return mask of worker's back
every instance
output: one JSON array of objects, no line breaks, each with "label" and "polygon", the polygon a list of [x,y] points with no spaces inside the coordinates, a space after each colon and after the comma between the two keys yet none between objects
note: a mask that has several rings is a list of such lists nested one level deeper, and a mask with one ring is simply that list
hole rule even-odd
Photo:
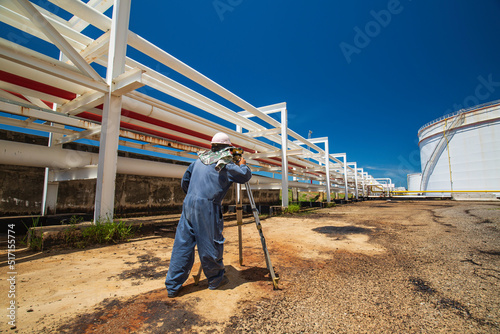
[{"label": "worker's back", "polygon": [[233,182],[244,183],[250,180],[251,176],[250,168],[245,165],[239,166],[233,163],[229,163],[219,171],[216,171],[215,167],[215,163],[210,165],[206,165],[198,159],[194,163],[190,165],[182,181],[182,186],[187,195],[210,200],[218,204],[221,202]]}]

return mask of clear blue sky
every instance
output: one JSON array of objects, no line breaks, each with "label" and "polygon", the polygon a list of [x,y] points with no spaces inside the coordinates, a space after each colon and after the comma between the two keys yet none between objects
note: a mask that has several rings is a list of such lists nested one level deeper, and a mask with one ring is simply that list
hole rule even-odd
[{"label": "clear blue sky", "polygon": [[[282,102],[288,103],[289,127],[306,138],[311,130],[313,137],[330,137],[330,153],[347,153],[348,160],[354,161],[375,177],[391,177],[397,186],[406,186],[406,174],[420,171],[417,131],[424,124],[447,113],[476,104],[500,99],[500,0],[419,1],[415,0],[388,1],[334,0],[300,1],[227,0],[189,1],[184,0],[152,1],[132,0],[130,29],[257,107]],[[171,70],[152,67],[175,79],[179,77]]]},{"label": "clear blue sky", "polygon": [[[355,161],[376,177],[391,177],[397,186],[406,186],[406,174],[420,171],[417,131],[424,124],[447,113],[475,104],[500,99],[500,0],[419,1],[415,0],[387,1],[290,1],[236,0],[206,1],[136,1],[132,3],[131,30],[146,38],[171,54],[256,106],[287,102],[290,128],[307,138],[310,129],[313,137],[329,136],[331,152],[348,152],[348,160]],[[490,83],[486,88],[480,78]]]}]

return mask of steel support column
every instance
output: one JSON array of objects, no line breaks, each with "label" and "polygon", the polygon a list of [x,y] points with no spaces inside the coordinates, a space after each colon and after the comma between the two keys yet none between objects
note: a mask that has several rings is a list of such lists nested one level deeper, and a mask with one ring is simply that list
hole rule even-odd
[{"label": "steel support column", "polygon": [[330,167],[329,148],[329,144],[328,139],[326,139],[325,144],[325,167],[326,171],[327,189],[326,187],[327,195],[327,202],[330,203],[331,201],[331,186],[330,171]]},{"label": "steel support column", "polygon": [[332,154],[329,156],[335,158],[342,157],[343,159],[343,166],[344,178],[345,196],[345,200],[348,200],[348,187],[347,168],[347,160],[346,153],[340,153],[338,154]]},{"label": "steel support column", "polygon": [[[45,216],[47,212],[47,207],[49,192],[49,181],[48,183],[50,169],[46,166],[44,173],[44,181],[42,198],[41,215]],[[52,141],[53,133],[49,133],[48,146],[51,147],[52,145]]]},{"label": "steel support column", "polygon": [[359,199],[358,186],[357,169],[357,164],[356,162],[352,162],[347,164],[354,167],[354,172],[355,190],[355,195],[356,199]]},{"label": "steel support column", "polygon": [[131,0],[116,0],[113,9],[113,17],[109,47],[108,64],[106,80],[110,90],[105,94],[103,115],[102,122],[102,130],[100,142],[98,168],[94,217],[94,222],[103,219],[112,219],[114,210],[115,186],[117,162],[117,155],[119,136],[122,101],[122,97],[112,95],[113,79],[124,73]]},{"label": "steel support column", "polygon": [[330,170],[330,162],[329,145],[329,141],[328,137],[320,137],[322,138],[318,138],[308,139],[309,142],[315,144],[320,143],[324,143],[325,147],[325,164],[326,182],[327,202],[331,202],[330,192],[331,192]]},{"label": "steel support column", "polygon": [[392,189],[390,189],[392,182],[393,181],[389,178],[376,178],[373,180],[378,181],[385,181],[386,183],[387,192],[387,196],[390,197],[390,190]]},{"label": "steel support column", "polygon": [[357,171],[361,177],[362,196],[363,197],[365,197],[365,189],[364,176],[364,172],[363,168],[358,168]]},{"label": "steel support column", "polygon": [[288,136],[287,132],[288,128],[287,115],[287,111],[286,107],[281,109],[281,136],[282,142],[281,146],[282,156],[282,207],[289,207],[288,192],[288,159],[287,155],[288,145]]},{"label": "steel support column", "polygon": [[367,198],[368,194],[367,182],[369,178],[368,172],[364,172],[363,175],[364,185],[366,190],[365,195]]}]

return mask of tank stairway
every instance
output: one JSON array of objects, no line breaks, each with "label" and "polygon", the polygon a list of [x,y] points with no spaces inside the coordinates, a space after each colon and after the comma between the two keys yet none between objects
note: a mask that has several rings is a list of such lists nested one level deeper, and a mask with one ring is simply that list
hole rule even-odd
[{"label": "tank stairway", "polygon": [[463,124],[465,119],[465,113],[462,112],[455,116],[452,122],[446,121],[445,129],[443,130],[443,134],[433,151],[424,168],[422,172],[422,176],[420,188],[421,191],[425,192],[427,189],[428,182],[431,174],[434,169],[439,158],[453,137],[456,132],[457,131],[453,131],[455,128]]}]

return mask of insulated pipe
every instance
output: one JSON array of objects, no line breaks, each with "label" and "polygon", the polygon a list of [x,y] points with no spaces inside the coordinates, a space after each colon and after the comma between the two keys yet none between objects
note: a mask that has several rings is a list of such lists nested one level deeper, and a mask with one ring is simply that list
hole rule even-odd
[{"label": "insulated pipe", "polygon": [[[95,18],[93,20],[89,21],[105,31],[107,31],[111,25],[112,21],[101,13],[90,7],[85,4],[80,4],[76,2],[70,4],[67,2],[53,1],[63,8],[68,6],[67,10],[74,13],[75,15],[83,17],[88,17],[92,16]],[[266,115],[259,112],[259,115],[253,114],[261,118],[265,118],[269,123],[273,125],[277,125],[278,123]],[[288,134],[295,138],[303,140],[303,138],[299,136],[294,132],[288,129]],[[86,36],[81,34],[73,37],[78,39],[77,37],[81,38],[83,44],[88,45],[85,41]],[[190,68],[181,62],[172,57],[170,60],[174,60],[179,63],[187,68]],[[202,77],[204,76],[193,70],[191,73]],[[224,89],[221,89],[227,93],[235,98],[234,94],[233,94]],[[213,84],[219,88],[223,88],[212,82],[208,78],[207,79]],[[133,35],[133,39],[138,36],[130,32],[129,35]],[[308,143],[307,145],[316,149],[317,147]],[[251,105],[247,104],[251,109],[253,108]],[[274,141],[279,140],[277,136]],[[240,99],[240,102],[245,102]],[[253,123],[257,126],[259,124]],[[143,44],[147,45],[148,43]]]},{"label": "insulated pipe", "polygon": [[[260,152],[275,151],[275,147],[236,131],[224,127],[216,123],[207,120],[176,107],[150,97],[138,92],[132,92],[123,97],[124,104],[124,108],[132,110],[136,113],[143,115],[151,119],[177,125],[199,133],[206,134],[211,136],[218,132],[226,132],[230,137],[233,144]],[[292,157],[287,158],[291,164],[295,163],[307,166],[314,166],[310,161]],[[265,129],[265,128],[244,118],[245,122],[250,122],[251,129]],[[249,125],[246,123],[234,123],[249,130]],[[282,144],[282,137],[277,136],[278,140],[273,140],[277,143]],[[291,130],[287,128],[287,132],[290,136]]]},{"label": "insulated pipe", "polygon": [[[154,109],[152,111],[150,105],[145,107],[144,114],[151,118],[151,113]],[[256,150],[261,151],[267,151],[273,148],[269,145],[268,144],[266,148],[262,148],[262,143],[258,144],[257,145],[261,146]],[[179,115],[181,119],[185,119],[189,118],[189,116],[185,116],[189,113],[182,111],[181,110],[182,114],[177,113]],[[302,161],[298,159],[290,157],[290,161],[299,161],[300,163],[308,165],[309,164],[304,161]],[[248,137],[243,135],[242,141],[246,142],[251,141]],[[152,103],[155,102],[155,104],[160,102],[161,101],[150,99],[149,97],[148,102]],[[139,97],[136,95],[140,93],[134,92],[133,92],[135,99]],[[293,131],[287,130],[293,134],[291,135],[296,135]],[[131,103],[135,106],[137,106],[137,103],[133,102]],[[171,115],[171,113],[167,111],[167,115]],[[254,123],[256,127],[259,124],[255,123]],[[136,109],[134,108],[130,108],[134,110]],[[189,122],[192,124],[195,122]],[[167,104],[162,104],[165,105]],[[202,123],[204,122],[199,122]]]},{"label": "insulated pipe", "polygon": [[[30,55],[33,57],[41,57],[43,56],[37,53],[35,54]],[[25,53],[34,52],[32,51],[27,49],[23,51],[27,52]],[[258,150],[260,151],[264,151],[267,149],[263,149],[261,146]],[[69,69],[70,67],[71,66],[61,63],[60,62],[61,66],[65,65],[68,66]],[[149,112],[151,112],[151,107],[149,107]],[[270,145],[268,149],[272,148]],[[216,131],[212,134],[214,134],[218,131]],[[30,76],[31,78],[31,75]]]},{"label": "insulated pipe", "polygon": [[[157,106],[152,106],[138,100],[133,99],[128,96],[124,96],[124,108],[132,110],[136,113],[149,117],[152,119],[177,125],[205,135],[210,137],[219,132],[226,132],[230,137],[233,144],[246,147],[250,149],[262,152],[272,150],[273,146],[262,143],[255,139],[249,138],[245,135],[229,129],[195,115],[188,115],[188,113],[180,109],[162,102],[156,101]],[[146,95],[140,97],[147,99]]]},{"label": "insulated pipe", "polygon": [[[75,11],[75,15],[81,15],[85,18],[85,15],[95,15],[94,20],[88,22],[92,22],[98,26],[105,31],[108,30],[111,25],[112,21],[98,12],[84,4],[75,4],[75,3],[70,6],[66,9]],[[76,36],[72,37],[78,39],[78,38],[82,39],[82,43],[85,45],[89,44],[88,40],[85,40],[86,36],[81,34]],[[255,125],[247,124],[251,129],[254,125],[258,127],[258,124],[256,123],[252,123]],[[267,121],[277,122],[269,118],[266,114]],[[54,1],[59,5],[64,5],[60,1]],[[142,67],[147,68],[140,64],[136,63],[135,67],[136,66]],[[128,58],[128,62],[135,63],[135,62]],[[148,68],[148,72],[156,72],[149,69]],[[245,121],[244,119],[240,118],[241,121]],[[100,21],[97,19],[99,18],[103,19]],[[168,78],[164,78],[164,80],[169,80]],[[180,61],[175,60],[183,65]],[[185,86],[181,88],[187,89]],[[292,136],[296,134],[292,132]],[[65,5],[69,5],[66,2]],[[105,63],[104,66],[108,66]],[[235,117],[239,117],[236,114]],[[173,83],[180,85],[174,82]],[[134,35],[133,33],[130,34]]]},{"label": "insulated pipe", "polygon": [[[0,38],[0,62],[1,68],[16,75],[25,77],[48,84],[61,89],[71,89],[72,92],[77,92],[84,94],[87,87],[101,92],[106,92],[107,86],[105,83],[97,82],[82,74],[74,67],[34,51],[22,46]],[[46,75],[50,73],[53,75]]]},{"label": "insulated pipe", "polygon": [[[58,169],[81,168],[88,166],[96,165],[98,161],[98,154],[55,147],[51,147],[10,141],[0,140],[0,164],[11,165]],[[187,165],[182,165],[145,160],[122,157],[118,157],[117,166],[117,173],[124,174],[177,178],[181,179],[187,169]],[[253,175],[249,183],[252,185],[267,184],[265,185],[275,184],[281,190],[281,182],[279,180],[257,175]],[[290,186],[309,189],[319,189],[324,188],[324,186],[294,181],[289,181]]]},{"label": "insulated pipe", "polygon": [[[72,9],[79,13],[74,15],[86,15],[82,13],[90,14],[92,11],[92,15],[97,14],[98,17],[103,13],[97,13],[93,10],[87,6],[83,4],[79,4],[78,2],[74,2],[70,5],[74,8]],[[264,115],[259,112],[258,114],[254,113],[254,114],[262,119],[266,119],[269,124],[275,124],[273,125],[280,124],[267,116],[261,117]],[[209,82],[209,85],[214,85],[218,87],[216,88],[221,88],[224,93],[229,93],[232,97],[236,97],[238,100],[238,97],[227,91],[213,82],[207,78]],[[110,24],[112,21],[108,18],[101,16],[102,21],[99,23],[103,23],[105,25]],[[291,130],[288,130],[290,134],[294,137],[298,139],[304,139],[299,136]],[[185,66],[184,69],[189,68],[188,66],[180,62],[173,57],[169,60],[175,59],[174,60],[179,63],[181,67]],[[139,39],[141,38],[132,33],[129,33],[129,36],[132,35],[131,37],[137,41],[137,37]],[[239,99],[239,102],[245,104],[251,109],[254,107]],[[195,71],[190,73],[192,74],[197,75],[200,74]],[[64,3],[56,1],[57,3],[62,5]],[[95,23],[100,20],[91,20]],[[81,7],[77,10],[74,6]],[[156,48],[148,48],[150,51]],[[143,46],[145,46],[149,43],[144,43]],[[163,53],[164,56],[169,54]],[[109,29],[109,25],[108,27],[105,30]],[[152,47],[152,45],[149,46]],[[231,100],[231,98],[228,99]],[[221,94],[224,95],[226,94]]]},{"label": "insulated pipe", "polygon": [[[0,164],[36,167],[48,167],[52,169],[57,169],[80,168],[98,164],[98,154],[80,151],[30,144],[1,140],[0,145],[2,148],[0,151]],[[181,178],[188,167],[184,165],[171,164],[123,157],[118,157],[117,166],[117,173],[123,174],[144,175],[163,177]]]},{"label": "insulated pipe", "polygon": [[[211,136],[218,132],[225,132],[230,136],[231,140],[235,145],[261,152],[266,152],[275,150],[274,146],[262,142],[256,139],[247,136],[238,132],[221,126],[213,122],[208,121],[198,116],[189,113],[179,108],[170,105],[137,92],[133,92],[123,98],[124,103],[124,107],[132,110],[136,113],[143,115],[151,119],[152,122],[159,121],[177,125],[202,134],[207,134]],[[290,164],[299,164],[309,166],[313,166],[313,164],[307,161],[292,157],[289,157]]]}]

